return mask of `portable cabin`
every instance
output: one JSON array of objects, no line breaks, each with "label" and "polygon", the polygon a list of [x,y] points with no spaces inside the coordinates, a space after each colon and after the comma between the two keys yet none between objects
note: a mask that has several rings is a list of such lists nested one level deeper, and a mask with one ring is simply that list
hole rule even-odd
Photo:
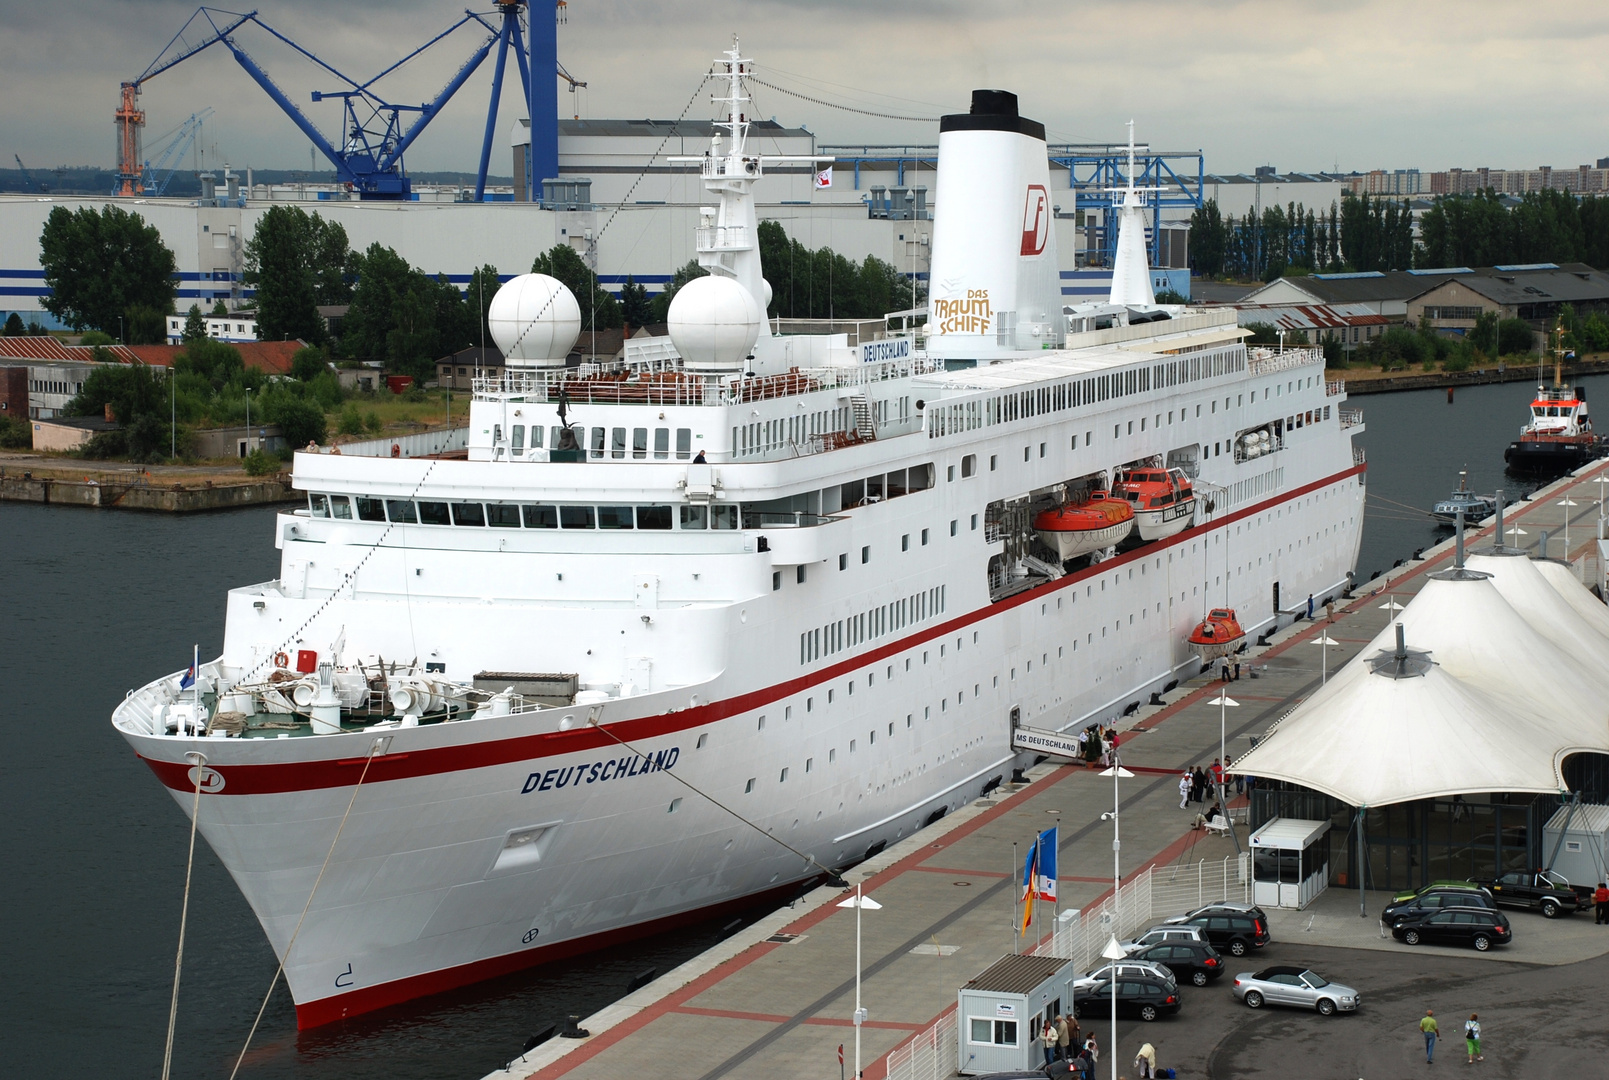
[{"label": "portable cabin", "polygon": [[1566,805],[1560,807],[1544,827],[1542,853],[1547,867],[1574,885],[1594,886],[1609,879],[1606,861],[1609,857],[1609,807],[1598,805]]},{"label": "portable cabin", "polygon": [[1253,902],[1262,907],[1304,908],[1329,885],[1329,840],[1330,822],[1276,817],[1257,829],[1250,837],[1253,867]]},{"label": "portable cabin", "polygon": [[959,1046],[958,1072],[967,1075],[1034,1068],[1044,1064],[1042,1044],[1038,1042],[1038,1033],[1046,1020],[1072,1011],[1073,985],[1077,975],[1075,962],[1064,958],[1011,955],[1002,958],[958,990]]}]

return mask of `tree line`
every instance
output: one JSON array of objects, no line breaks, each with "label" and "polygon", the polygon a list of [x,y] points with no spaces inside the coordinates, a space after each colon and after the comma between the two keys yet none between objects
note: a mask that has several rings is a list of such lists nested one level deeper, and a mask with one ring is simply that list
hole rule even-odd
[{"label": "tree line", "polygon": [[1200,276],[1271,281],[1282,275],[1321,272],[1375,271],[1548,262],[1584,262],[1597,267],[1609,267],[1609,198],[1551,190],[1525,194],[1511,209],[1490,189],[1477,194],[1441,196],[1419,218],[1419,238],[1414,237],[1412,216],[1406,200],[1346,194],[1326,211],[1309,209],[1296,202],[1249,212],[1239,218],[1221,213],[1216,201],[1209,199],[1193,212],[1190,225],[1191,270]]}]

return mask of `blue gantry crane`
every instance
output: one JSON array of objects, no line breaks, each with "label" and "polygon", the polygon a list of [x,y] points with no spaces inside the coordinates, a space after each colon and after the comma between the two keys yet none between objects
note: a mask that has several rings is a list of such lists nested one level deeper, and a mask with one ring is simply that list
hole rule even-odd
[{"label": "blue gantry crane", "polygon": [[[351,78],[260,19],[256,10],[244,14],[201,6],[138,78],[122,83],[120,105],[116,113],[119,157],[114,194],[131,195],[145,192],[146,180],[140,164],[140,133],[145,121],[137,99],[145,82],[218,43],[224,47],[335,168],[336,178],[365,199],[407,199],[411,186],[404,167],[405,152],[493,50],[497,49],[491,96],[477,177],[476,200],[483,199],[507,54],[515,54],[533,129],[533,162],[527,178],[527,199],[541,200],[541,179],[557,176],[557,77],[579,84],[558,66],[556,25],[566,6],[564,0],[533,0],[539,5],[556,4],[554,19],[530,18],[523,31],[529,0],[494,0],[494,12],[484,14],[466,10],[463,18],[372,77],[362,81]],[[339,81],[337,89],[311,91],[312,103],[339,100],[342,105],[341,135],[335,141],[326,137],[237,40],[237,33],[249,24],[267,33]],[[431,102],[416,105],[387,101],[375,84],[465,26],[486,30],[486,37]],[[552,80],[532,78],[532,72],[556,72]]]},{"label": "blue gantry crane", "polygon": [[186,119],[176,130],[172,139],[167,145],[154,167],[149,161],[145,162],[142,172],[142,181],[145,192],[159,196],[164,195],[183,158],[200,134],[203,124],[215,111],[208,107]]}]

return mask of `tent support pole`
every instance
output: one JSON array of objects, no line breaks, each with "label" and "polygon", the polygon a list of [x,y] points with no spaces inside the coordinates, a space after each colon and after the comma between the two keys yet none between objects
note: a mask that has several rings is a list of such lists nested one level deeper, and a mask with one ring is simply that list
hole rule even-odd
[{"label": "tent support pole", "polygon": [[1366,918],[1365,871],[1365,865],[1364,813],[1367,807],[1361,806],[1357,810],[1358,854],[1359,914],[1361,918]]}]

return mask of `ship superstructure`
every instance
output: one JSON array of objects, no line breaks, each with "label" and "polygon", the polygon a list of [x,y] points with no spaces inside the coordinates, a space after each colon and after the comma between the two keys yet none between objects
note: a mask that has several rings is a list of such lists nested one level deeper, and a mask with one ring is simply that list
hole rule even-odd
[{"label": "ship superstructure", "polygon": [[[701,227],[700,248],[715,284],[671,311],[676,347],[607,369],[561,367],[571,306],[546,284],[525,282],[515,338],[542,343],[521,370],[476,385],[468,460],[397,460],[299,453],[294,480],[309,502],[276,518],[280,578],[229,592],[225,646],[188,688],[178,672],[132,692],[113,721],[188,813],[199,785],[199,827],[252,904],[285,968],[305,1028],[651,931],[722,905],[754,902],[863,859],[968,802],[1031,759],[1011,748],[1013,724],[1062,729],[1117,716],[1199,665],[1187,637],[1210,608],[1235,607],[1249,634],[1269,627],[1287,598],[1338,593],[1354,568],[1362,522],[1363,466],[1317,350],[1247,350],[1231,312],[1062,308],[1043,196],[1043,128],[1017,115],[1014,96],[989,90],[940,128],[945,189],[977,198],[938,209],[928,338],[780,338],[764,325],[764,290],[724,248],[751,242],[740,189],[724,182],[749,162],[735,99],[729,135],[700,167],[712,193],[735,200]],[[1035,519],[1141,469],[1182,472],[1196,494],[1192,522],[1176,534],[1064,560],[1036,532]],[[734,47],[729,99],[742,97]]]}]

